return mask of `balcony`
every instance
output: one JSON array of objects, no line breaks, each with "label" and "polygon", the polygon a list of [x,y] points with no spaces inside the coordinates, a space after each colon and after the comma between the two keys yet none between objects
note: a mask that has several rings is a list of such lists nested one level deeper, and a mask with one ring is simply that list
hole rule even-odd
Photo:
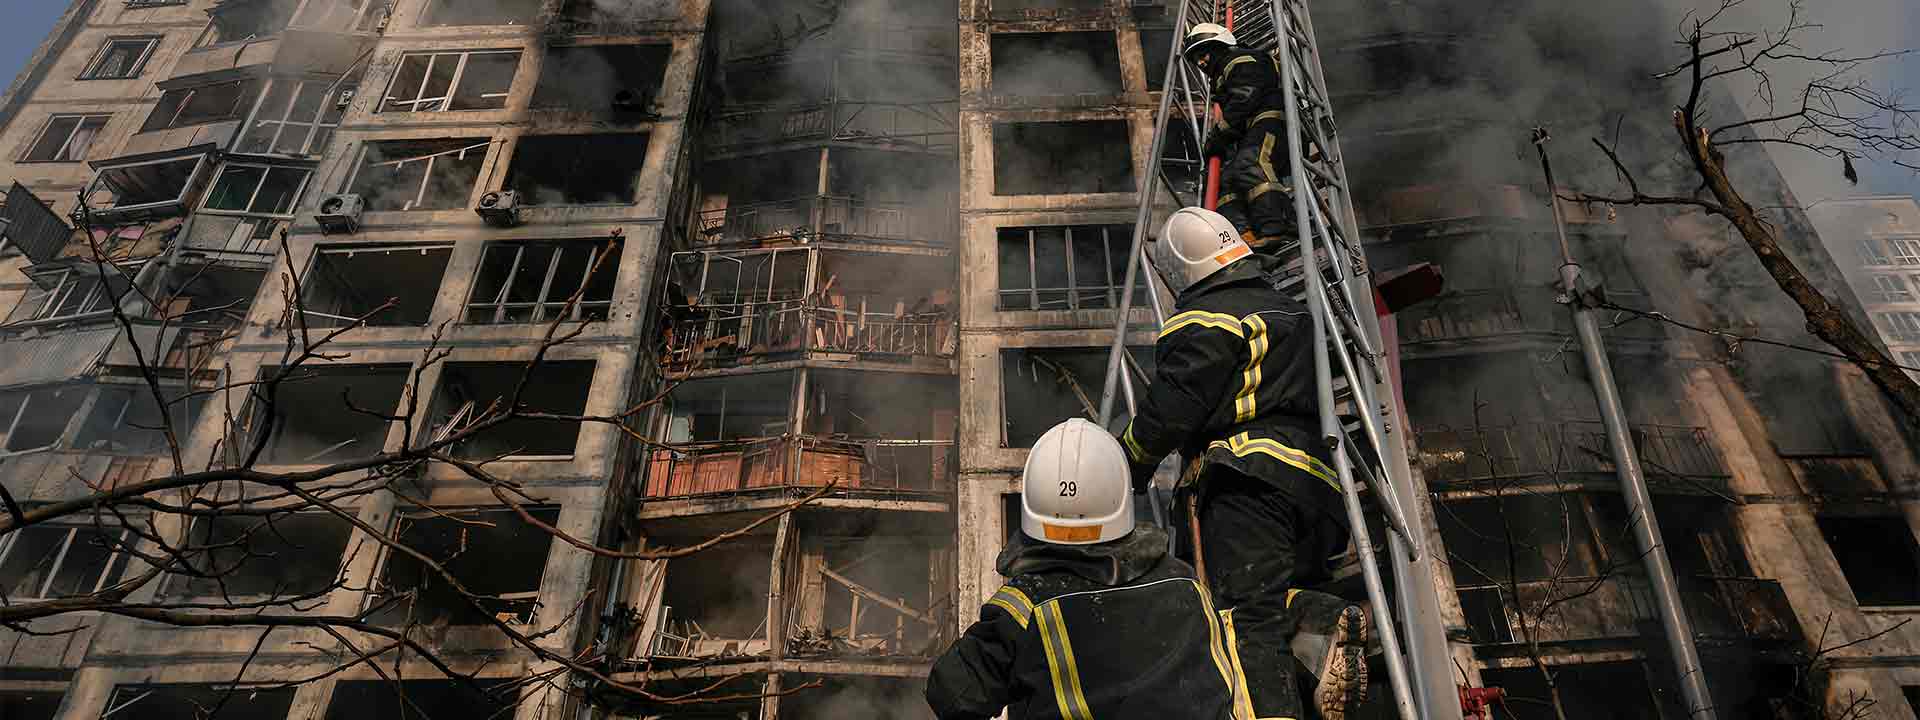
[{"label": "balcony", "polygon": [[832,484],[841,492],[894,494],[903,493],[947,493],[953,489],[953,441],[825,438],[809,436],[782,436],[724,442],[689,444],[651,452],[642,497],[646,499],[682,498],[753,491],[810,490]]},{"label": "balcony", "polygon": [[935,205],[866,201],[842,197],[821,196],[729,206],[700,212],[700,244],[713,246],[758,243],[831,241],[897,243],[950,247],[957,231],[957,216],[951,201]]},{"label": "balcony", "polygon": [[676,324],[670,335],[663,364],[672,369],[727,364],[751,357],[801,352],[841,353],[872,357],[920,357],[953,358],[957,348],[957,330],[955,316],[947,312],[900,315],[817,306],[809,301],[792,301],[681,308],[687,319]]},{"label": "balcony", "polygon": [[[1522,426],[1415,430],[1419,464],[1430,483],[1468,483],[1541,476],[1614,474],[1604,428],[1599,422],[1573,421]],[[1678,487],[1698,486],[1701,479],[1722,480],[1731,474],[1722,464],[1705,427],[1634,425],[1630,427],[1647,479],[1657,486],[1679,479]]]},{"label": "balcony", "polygon": [[925,152],[950,154],[957,151],[957,101],[899,102],[828,100],[797,105],[785,104],[728,109],[717,114],[709,127],[708,142],[717,154],[738,153],[757,146],[806,142],[835,142],[854,143]]},{"label": "balcony", "polygon": [[[835,32],[826,43],[838,51],[856,51],[955,58],[958,52],[958,35],[952,23],[931,25],[889,24],[853,21],[836,25]],[[731,63],[777,57],[794,51],[787,43],[811,38],[786,38],[752,37],[748,38],[728,38],[721,41],[719,54],[722,62]]]},{"label": "balcony", "polygon": [[[1646,579],[1629,573],[1603,577],[1585,577],[1523,582],[1516,585],[1478,585],[1457,587],[1475,645],[1498,646],[1528,642],[1527,626],[1532,625],[1532,638],[1545,645],[1636,638],[1661,632],[1651,589]],[[1802,634],[1786,595],[1777,580],[1707,576],[1680,577],[1682,603],[1699,640],[1724,644],[1786,644],[1798,641]]]},{"label": "balcony", "polygon": [[[1573,332],[1569,311],[1555,300],[1559,290],[1549,287],[1513,287],[1500,289],[1453,292],[1416,304],[1396,314],[1402,345],[1537,335],[1571,336]],[[1653,340],[1662,337],[1663,329],[1655,322],[1643,321],[1626,323],[1602,330],[1610,338]],[[1647,302],[1629,298],[1642,296],[1631,294],[1622,297],[1622,305],[1645,306]]]}]

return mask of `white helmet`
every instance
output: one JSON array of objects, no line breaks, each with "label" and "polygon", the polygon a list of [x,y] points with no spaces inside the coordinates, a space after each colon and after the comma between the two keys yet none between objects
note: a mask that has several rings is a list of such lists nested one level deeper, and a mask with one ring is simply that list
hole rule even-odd
[{"label": "white helmet", "polygon": [[1058,424],[1043,435],[1035,444],[1024,467],[1021,530],[1030,538],[1053,544],[1084,545],[1116,540],[1130,533],[1135,525],[1128,459],[1116,438],[1091,421],[1077,418]]},{"label": "white helmet", "polygon": [[1199,207],[1188,207],[1175,212],[1168,220],[1158,238],[1151,244],[1150,253],[1153,264],[1171,294],[1177,296],[1195,284],[1235,262],[1251,255],[1251,250],[1230,222],[1217,212]]},{"label": "white helmet", "polygon": [[1183,47],[1182,56],[1191,59],[1195,51],[1207,43],[1218,43],[1224,46],[1238,45],[1235,35],[1227,27],[1214,23],[1201,23],[1192,27],[1187,33]]}]

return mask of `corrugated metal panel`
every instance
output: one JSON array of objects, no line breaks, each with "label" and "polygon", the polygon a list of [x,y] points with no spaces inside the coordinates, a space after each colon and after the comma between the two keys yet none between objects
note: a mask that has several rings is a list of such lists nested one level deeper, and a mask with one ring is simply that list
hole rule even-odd
[{"label": "corrugated metal panel", "polygon": [[5,231],[8,240],[23,251],[34,263],[46,262],[56,257],[66,244],[73,230],[27,188],[15,181],[7,195],[4,215],[8,222]]},{"label": "corrugated metal panel", "polygon": [[59,332],[37,337],[17,337],[0,340],[0,388],[14,387],[61,382],[89,375],[97,367],[121,333],[116,327],[108,326],[92,329]]}]

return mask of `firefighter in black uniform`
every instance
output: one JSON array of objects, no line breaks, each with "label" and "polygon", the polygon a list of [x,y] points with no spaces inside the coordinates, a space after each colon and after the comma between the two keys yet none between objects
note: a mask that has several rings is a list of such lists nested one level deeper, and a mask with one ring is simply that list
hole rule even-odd
[{"label": "firefighter in black uniform", "polygon": [[1202,153],[1205,158],[1223,158],[1222,185],[1217,210],[1242,232],[1242,239],[1257,252],[1274,253],[1296,232],[1286,151],[1284,99],[1280,69],[1272,54],[1238,46],[1234,35],[1223,26],[1205,22],[1187,33],[1183,55],[1212,79],[1211,99],[1221,110],[1209,133]]},{"label": "firefighter in black uniform", "polygon": [[1121,439],[1133,465],[1136,491],[1141,491],[1164,456],[1178,449],[1187,469],[1183,497],[1198,507],[1200,565],[1225,619],[1230,658],[1245,679],[1243,718],[1302,718],[1294,655],[1317,677],[1314,703],[1323,718],[1339,720],[1365,698],[1368,621],[1364,610],[1338,597],[1304,589],[1331,579],[1330,561],[1346,549],[1350,532],[1337,479],[1318,436],[1311,321],[1305,306],[1276,290],[1267,276],[1279,259],[1253,254],[1223,216],[1198,207],[1176,212],[1153,246],[1154,266],[1177,297],[1176,314],[1167,320],[1157,341],[1154,379]]},{"label": "firefighter in black uniform", "polygon": [[1023,477],[1021,533],[999,557],[997,570],[1009,579],[981,609],[980,617],[932,667],[925,696],[939,720],[986,720],[1006,709],[1010,720],[1230,720],[1236,683],[1225,649],[1220,619],[1190,566],[1168,555],[1166,532],[1148,524],[1136,525],[1127,477],[1129,460],[1112,435],[1089,421],[1076,418],[1051,429],[1034,446]]}]

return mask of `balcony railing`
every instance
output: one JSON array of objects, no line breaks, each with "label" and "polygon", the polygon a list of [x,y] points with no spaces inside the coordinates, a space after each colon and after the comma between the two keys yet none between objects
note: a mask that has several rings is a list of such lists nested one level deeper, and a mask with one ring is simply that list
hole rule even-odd
[{"label": "balcony railing", "polygon": [[[1533,639],[1546,644],[1636,637],[1660,630],[1650,584],[1638,575],[1622,574],[1606,577],[1586,577],[1524,582],[1515,585],[1478,585],[1457,587],[1475,644],[1496,645],[1527,642],[1530,627]],[[1711,641],[1785,643],[1798,640],[1802,634],[1781,584],[1767,579],[1702,576],[1679,577],[1683,605],[1697,637]]]},{"label": "balcony railing", "polygon": [[831,484],[843,491],[945,493],[953,489],[954,449],[953,441],[824,438],[808,436],[783,436],[771,438],[695,444],[653,451],[647,464],[641,497],[649,499],[678,498],[786,488],[816,489]]},{"label": "balcony railing", "polygon": [[719,364],[744,357],[804,351],[894,356],[952,357],[956,351],[957,329],[954,317],[946,312],[903,315],[819,307],[803,300],[691,307],[677,309],[682,318],[671,331],[663,364],[673,368]]},{"label": "balcony railing", "polygon": [[[1527,334],[1571,335],[1573,331],[1569,312],[1555,300],[1558,290],[1545,287],[1514,287],[1510,288],[1449,293],[1412,306],[1396,314],[1402,344],[1489,338]],[[1629,322],[1606,328],[1608,337],[1650,339],[1659,337],[1662,331],[1654,322]],[[1624,305],[1646,305],[1623,299]]]},{"label": "balcony railing", "polygon": [[733,151],[756,145],[808,141],[833,141],[898,146],[931,152],[954,152],[957,148],[957,101],[917,102],[873,102],[842,100],[828,100],[800,105],[786,104],[733,109],[720,113],[709,126],[709,141],[717,152]]},{"label": "balcony railing", "polygon": [[700,233],[703,244],[718,245],[781,241],[806,242],[812,239],[902,243],[950,247],[957,228],[957,218],[953,204],[943,199],[931,205],[864,201],[841,197],[817,196],[775,201],[735,205],[700,213]]},{"label": "balcony railing", "polygon": [[[1558,474],[1597,474],[1614,472],[1604,428],[1599,422],[1572,421],[1519,426],[1415,430],[1419,464],[1431,483],[1454,483]],[[1706,428],[1653,425],[1635,425],[1630,428],[1644,468],[1651,479],[1667,477],[1722,478],[1730,475],[1714,450]]]}]

